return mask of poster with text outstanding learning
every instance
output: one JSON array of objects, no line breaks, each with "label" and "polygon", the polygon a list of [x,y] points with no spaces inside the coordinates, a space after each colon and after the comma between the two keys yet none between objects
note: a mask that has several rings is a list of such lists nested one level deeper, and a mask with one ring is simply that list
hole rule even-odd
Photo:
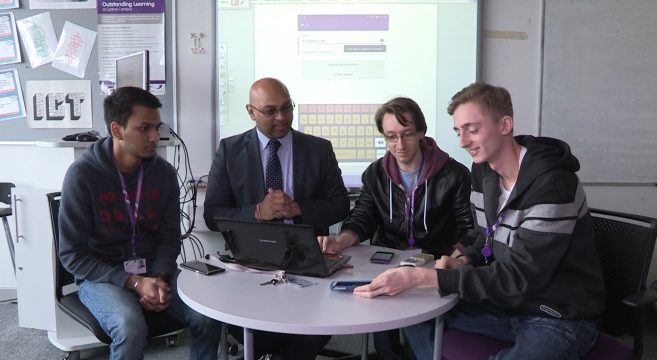
[{"label": "poster with text outstanding learning", "polygon": [[96,32],[67,21],[66,21],[63,28],[52,64],[52,67],[76,76],[80,78],[84,77],[89,58],[96,38]]},{"label": "poster with text outstanding learning", "polygon": [[96,7],[96,0],[29,0],[30,8],[33,9],[87,9]]},{"label": "poster with text outstanding learning", "polygon": [[13,13],[0,13],[0,65],[15,63],[21,63],[21,57],[17,34],[16,25]]},{"label": "poster with text outstanding learning", "polygon": [[0,9],[12,9],[17,8],[19,7],[19,3],[18,0],[0,0]]},{"label": "poster with text outstanding learning", "polygon": [[22,41],[30,62],[30,66],[34,68],[52,61],[57,45],[57,39],[49,12],[45,12],[40,14],[36,15],[16,21],[17,26],[21,36]]},{"label": "poster with text outstanding learning", "polygon": [[91,93],[91,80],[56,80],[54,81],[26,81],[26,96],[28,100],[27,113],[27,123],[30,128],[92,128]]},{"label": "poster with text outstanding learning", "polygon": [[98,55],[99,81],[102,95],[107,95],[113,90],[115,82],[115,58],[145,50],[149,50],[150,84],[150,92],[156,95],[165,95],[165,0],[144,1],[140,0],[99,0],[97,9],[98,15]]},{"label": "poster with text outstanding learning", "polygon": [[9,120],[17,118],[25,117],[25,109],[17,69],[8,69],[6,70],[0,70],[0,121]]}]

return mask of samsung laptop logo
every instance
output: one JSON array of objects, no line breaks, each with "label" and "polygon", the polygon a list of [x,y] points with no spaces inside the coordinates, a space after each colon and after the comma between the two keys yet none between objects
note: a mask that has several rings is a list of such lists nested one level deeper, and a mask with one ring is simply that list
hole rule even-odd
[{"label": "samsung laptop logo", "polygon": [[261,243],[273,244],[277,244],[277,241],[276,240],[264,239],[259,239],[257,240]]}]

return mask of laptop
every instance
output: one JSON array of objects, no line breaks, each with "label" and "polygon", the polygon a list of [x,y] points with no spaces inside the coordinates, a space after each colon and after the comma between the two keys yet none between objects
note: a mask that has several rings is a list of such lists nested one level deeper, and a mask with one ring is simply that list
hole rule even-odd
[{"label": "laptop", "polygon": [[216,223],[233,255],[236,262],[243,265],[259,269],[274,270],[283,270],[291,274],[316,277],[326,277],[340,269],[352,257],[345,255],[326,255],[321,252],[313,227],[309,225],[302,225],[273,222],[260,222],[220,218],[215,218]]}]

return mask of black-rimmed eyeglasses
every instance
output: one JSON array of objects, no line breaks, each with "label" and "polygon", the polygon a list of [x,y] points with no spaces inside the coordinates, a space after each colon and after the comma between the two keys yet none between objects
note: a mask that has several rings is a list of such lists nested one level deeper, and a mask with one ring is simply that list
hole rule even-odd
[{"label": "black-rimmed eyeglasses", "polygon": [[279,111],[282,115],[286,115],[290,113],[294,110],[295,106],[294,102],[290,100],[290,103],[282,106],[283,107],[277,108],[265,107],[264,109],[260,109],[250,104],[248,105],[265,116],[270,117],[275,116]]},{"label": "black-rimmed eyeglasses", "polygon": [[405,142],[409,142],[415,139],[417,134],[417,132],[413,132],[415,133],[396,134],[392,135],[384,135],[385,141],[391,144],[397,143],[399,141]]}]

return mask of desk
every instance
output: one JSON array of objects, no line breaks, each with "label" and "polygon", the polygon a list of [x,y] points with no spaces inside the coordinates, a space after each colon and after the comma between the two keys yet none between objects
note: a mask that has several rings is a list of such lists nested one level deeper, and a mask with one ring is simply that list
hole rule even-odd
[{"label": "desk", "polygon": [[[329,289],[329,282],[340,279],[370,279],[386,269],[396,266],[401,260],[419,251],[398,251],[380,247],[360,245],[346,249],[343,253],[352,256],[353,269],[343,269],[328,278],[308,278],[317,284],[299,289],[291,285],[263,286],[258,285],[271,279],[271,275],[228,271],[216,275],[206,276],[183,270],[178,277],[178,289],[181,299],[189,306],[200,313],[223,322],[244,327],[244,340],[245,360],[252,360],[253,329],[282,333],[320,335],[360,334],[394,329],[412,325],[437,317],[434,355],[434,359],[440,359],[443,324],[442,315],[453,307],[458,301],[456,294],[440,298],[435,289],[412,289],[393,297],[384,296],[371,299],[358,297],[348,292],[333,291]],[[397,253],[390,265],[370,264],[369,259],[376,250],[393,251]]]}]

